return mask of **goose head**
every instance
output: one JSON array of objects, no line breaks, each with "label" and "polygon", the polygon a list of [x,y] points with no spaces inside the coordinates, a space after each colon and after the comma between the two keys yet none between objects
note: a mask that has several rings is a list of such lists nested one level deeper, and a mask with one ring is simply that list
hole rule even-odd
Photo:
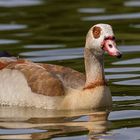
[{"label": "goose head", "polygon": [[86,39],[86,43],[85,47],[93,50],[94,52],[102,54],[105,52],[106,52],[111,56],[115,56],[119,58],[123,55],[121,53],[118,49],[116,45],[115,38],[112,28],[109,24],[97,24],[90,28],[90,29],[87,35]]}]

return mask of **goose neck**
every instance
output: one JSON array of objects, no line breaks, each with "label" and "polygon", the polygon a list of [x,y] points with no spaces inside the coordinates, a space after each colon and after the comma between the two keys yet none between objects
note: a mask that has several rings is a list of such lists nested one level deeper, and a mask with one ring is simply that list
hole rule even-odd
[{"label": "goose neck", "polygon": [[95,83],[93,84],[100,83],[105,83],[104,68],[103,57],[103,53],[99,52],[94,49],[85,48],[84,54],[85,60],[85,67],[86,77],[86,81],[85,86],[91,85],[91,83]]}]

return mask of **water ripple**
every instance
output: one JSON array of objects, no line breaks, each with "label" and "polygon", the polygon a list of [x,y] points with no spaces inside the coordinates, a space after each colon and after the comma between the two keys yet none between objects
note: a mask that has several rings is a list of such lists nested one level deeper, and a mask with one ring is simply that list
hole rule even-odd
[{"label": "water ripple", "polygon": [[126,53],[130,52],[132,53],[133,52],[139,52],[140,50],[140,45],[129,45],[125,46],[119,46],[120,50],[123,52],[128,52]]},{"label": "water ripple", "polygon": [[139,86],[140,84],[140,79],[134,79],[132,80],[126,80],[115,82],[113,82],[114,84],[119,85],[126,85],[135,86]]},{"label": "water ripple", "polygon": [[27,129],[0,129],[0,135],[2,135],[9,134],[7,135],[14,134],[29,134],[34,133],[45,132],[48,130],[43,130],[33,129],[29,129],[25,128]]},{"label": "water ripple", "polygon": [[140,96],[113,96],[113,101],[129,101],[136,100],[140,100]]},{"label": "water ripple", "polygon": [[139,140],[139,135],[140,137],[139,133],[140,131],[140,127],[134,127],[136,128],[131,127],[127,128],[126,127],[124,128],[120,128],[118,129],[112,130],[107,134],[110,136],[106,136],[102,137],[102,140]]},{"label": "water ripple", "polygon": [[132,1],[126,1],[124,4],[124,6],[131,7],[140,7],[140,1],[136,0]]},{"label": "water ripple", "polygon": [[23,29],[27,28],[27,25],[13,24],[0,24],[0,31],[8,30],[12,30]]},{"label": "water ripple", "polygon": [[121,14],[107,15],[97,16],[93,16],[83,17],[82,20],[85,21],[93,21],[108,20],[116,20],[123,19],[121,20],[128,19],[136,19],[140,18],[140,13],[130,13],[128,14]]},{"label": "water ripple", "polygon": [[140,74],[109,74],[111,75],[106,75],[106,78],[109,79],[120,79],[129,78],[140,77]]},{"label": "water ripple", "polygon": [[104,13],[105,11],[105,9],[103,8],[79,8],[78,11],[80,13]]},{"label": "water ripple", "polygon": [[40,44],[36,45],[32,44],[34,45],[28,45],[24,46],[24,48],[33,49],[39,49],[37,48],[42,49],[51,48],[49,49],[54,48],[62,48],[63,47],[64,49],[65,45],[59,44],[47,44],[41,45],[43,44],[39,45]]},{"label": "water ripple", "polygon": [[140,71],[140,67],[122,67],[118,68],[107,68],[106,67],[105,72],[113,73],[117,73],[120,72],[118,73],[129,72],[133,72]]},{"label": "water ripple", "polygon": [[117,120],[128,119],[131,118],[129,119],[134,118],[139,118],[140,114],[140,110],[123,110],[121,111],[115,111],[111,112],[109,116],[109,120]]},{"label": "water ripple", "polygon": [[20,53],[21,56],[61,56],[74,55],[74,54],[77,55],[83,54],[83,48],[71,48],[69,49],[62,49],[48,50],[35,51],[27,52]]},{"label": "water ripple", "polygon": [[140,58],[133,58],[135,59],[131,59],[120,61],[114,62],[111,64],[118,65],[129,65],[127,64],[131,65],[136,64],[140,64]]},{"label": "water ripple", "polygon": [[140,24],[130,24],[130,27],[136,28],[140,28]]},{"label": "water ripple", "polygon": [[67,60],[74,59],[83,58],[83,55],[67,55],[65,56],[57,56],[43,57],[27,57],[27,59],[35,62],[44,62],[49,61],[62,60]]},{"label": "water ripple", "polygon": [[21,0],[23,1],[19,0],[1,0],[0,3],[0,7],[13,7],[26,6],[37,5],[41,3],[39,0]]},{"label": "water ripple", "polygon": [[14,44],[20,42],[18,40],[14,40],[6,39],[0,39],[0,45],[3,44]]}]

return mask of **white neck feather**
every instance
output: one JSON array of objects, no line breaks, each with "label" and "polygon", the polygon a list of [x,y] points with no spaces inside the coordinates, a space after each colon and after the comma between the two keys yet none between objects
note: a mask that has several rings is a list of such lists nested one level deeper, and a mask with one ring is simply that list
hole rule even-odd
[{"label": "white neck feather", "polygon": [[103,53],[98,52],[93,49],[85,48],[85,53],[84,51],[85,59],[85,63],[86,79],[86,84],[84,85],[88,85],[92,83],[96,83],[98,81],[103,81],[105,80],[104,71],[103,55]]}]

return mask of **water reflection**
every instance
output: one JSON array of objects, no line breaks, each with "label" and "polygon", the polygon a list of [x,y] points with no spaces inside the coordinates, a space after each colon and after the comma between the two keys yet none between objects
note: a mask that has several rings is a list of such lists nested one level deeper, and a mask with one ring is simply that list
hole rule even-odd
[{"label": "water reflection", "polygon": [[132,101],[136,100],[140,100],[140,96],[113,96],[113,101],[129,101],[134,100]]},{"label": "water reflection", "polygon": [[109,74],[111,75],[106,75],[106,78],[109,79],[123,79],[126,78],[124,79],[129,78],[140,77],[140,74]]},{"label": "water reflection", "polygon": [[135,118],[139,118],[140,114],[140,110],[124,110],[122,111],[115,111],[111,113],[110,112],[109,119],[110,120],[120,120],[133,118],[137,119]]},{"label": "water reflection", "polygon": [[23,6],[21,7],[26,6],[37,5],[41,3],[39,0],[21,0],[23,1],[17,0],[1,0],[0,3],[0,7],[14,7]]},{"label": "water reflection", "polygon": [[111,64],[118,65],[127,65],[140,64],[140,58],[133,58],[135,59],[131,59],[120,61],[114,62]]},{"label": "water reflection", "polygon": [[27,52],[23,53],[25,52],[19,54],[22,56],[31,56],[29,57],[34,56],[63,56],[67,55],[65,56],[70,55],[78,55],[83,54],[82,50],[84,49],[80,48],[74,48],[68,49],[69,48],[65,49],[59,49],[49,50],[35,51]]},{"label": "water reflection", "polygon": [[130,72],[135,72],[140,71],[140,67],[118,67],[114,68],[107,68],[106,67],[105,72],[112,73],[119,73],[117,72],[121,73]]},{"label": "water reflection", "polygon": [[133,7],[140,7],[140,1],[136,0],[131,1],[133,0],[124,2],[124,6]]},{"label": "water reflection", "polygon": [[57,56],[43,57],[31,57],[27,58],[29,57],[25,57],[29,60],[36,62],[44,62],[49,61],[62,60],[67,60],[74,59],[83,58],[83,55],[69,55],[65,56]]},{"label": "water reflection", "polygon": [[[24,48],[33,49],[47,49],[58,48],[62,48],[67,47],[65,45],[57,44],[47,44],[43,45],[39,44],[38,45],[34,44],[30,45],[25,45]],[[25,54],[20,54],[23,55]]]},{"label": "water reflection", "polygon": [[[58,49],[48,50],[36,51],[26,52],[20,53],[20,56],[24,56],[25,58],[25,55],[27,59],[31,60],[35,62],[39,62],[59,60],[63,60],[72,59],[83,58],[83,48],[74,48],[68,49],[68,48],[66,49]],[[60,47],[59,44],[58,47]],[[29,57],[26,56],[31,56]],[[56,48],[56,45],[55,46]]]},{"label": "water reflection", "polygon": [[15,44],[20,42],[17,40],[5,39],[0,39],[0,45],[3,44]]},{"label": "water reflection", "polygon": [[127,14],[119,14],[109,15],[95,16],[83,17],[82,20],[85,21],[93,21],[108,20],[118,20],[123,19],[121,20],[130,19],[135,19],[140,18],[140,13],[131,13]]},{"label": "water reflection", "polygon": [[139,52],[140,50],[140,45],[128,45],[126,46],[119,46],[119,48],[121,51],[126,53],[131,52],[131,53],[134,52]]},{"label": "water reflection", "polygon": [[24,134],[37,133],[42,132],[46,132],[46,130],[41,130],[33,129],[29,129],[25,128],[27,129],[0,129],[0,135],[9,135],[16,134],[14,135],[22,134],[20,135]]},{"label": "water reflection", "polygon": [[28,27],[26,25],[14,24],[0,24],[0,31],[13,30],[24,29]]},{"label": "water reflection", "polygon": [[114,84],[119,85],[126,85],[135,86],[133,85],[138,86],[140,85],[140,79],[133,79],[131,80],[126,80],[115,82],[113,82]]},{"label": "water reflection", "polygon": [[78,12],[81,13],[104,13],[105,11],[105,9],[103,8],[82,8],[78,9]]},{"label": "water reflection", "polygon": [[140,24],[130,24],[130,27],[136,28],[140,28]]},{"label": "water reflection", "polygon": [[101,139],[106,140],[138,140],[139,138],[140,127],[132,128],[131,127],[129,128],[124,127],[124,128],[113,130],[109,132],[105,136],[101,137]]},{"label": "water reflection", "polygon": [[12,35],[15,35],[13,36],[20,37],[25,37],[33,35],[30,33],[17,33]]},{"label": "water reflection", "polygon": [[[32,108],[28,108],[8,107],[0,107],[0,113],[1,111],[0,118],[0,127],[2,128],[0,134],[1,134],[0,138],[7,139],[12,138],[16,138],[17,133],[18,135],[18,139],[26,138],[31,139],[38,139],[51,138],[56,136],[59,137],[59,135],[67,135],[67,136],[74,133],[89,133],[89,137],[91,136],[93,137],[103,133],[106,132],[108,125],[107,116],[108,118],[109,111],[80,110],[78,111],[61,111],[45,110]],[[10,110],[10,115],[9,113]],[[82,117],[85,116],[84,118]]]}]

